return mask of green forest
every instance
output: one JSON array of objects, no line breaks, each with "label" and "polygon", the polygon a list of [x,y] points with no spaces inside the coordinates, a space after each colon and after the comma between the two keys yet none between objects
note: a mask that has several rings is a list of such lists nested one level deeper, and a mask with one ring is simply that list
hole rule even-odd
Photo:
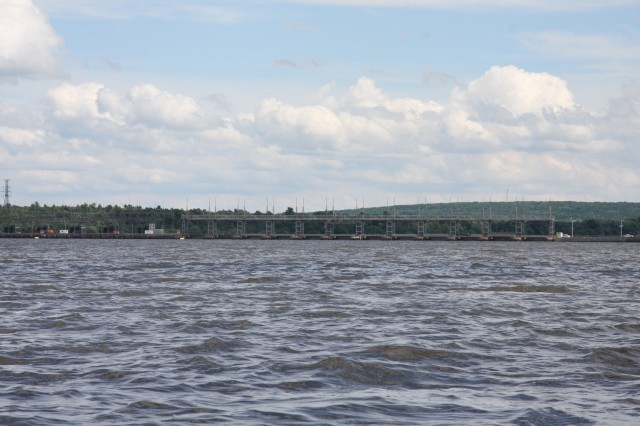
[{"label": "green forest", "polygon": [[[575,236],[620,236],[622,220],[622,234],[636,235],[640,234],[640,203],[630,202],[592,202],[558,201],[543,202],[535,201],[514,201],[512,202],[471,202],[403,205],[384,207],[375,207],[363,209],[368,213],[379,214],[386,212],[398,215],[410,215],[421,214],[429,216],[474,216],[478,217],[499,216],[520,216],[553,217],[555,221],[555,231],[571,234],[573,221],[573,232]],[[537,234],[544,234],[544,229],[528,229],[526,233]],[[348,214],[363,211],[352,209],[342,211]],[[528,224],[529,227],[540,228],[541,224]]]},{"label": "green forest", "polygon": [[[390,216],[418,215],[432,217],[472,217],[483,218],[503,216],[520,217],[555,218],[555,230],[570,235],[573,229],[574,236],[614,236],[623,234],[640,235],[640,203],[614,202],[585,202],[557,201],[551,202],[515,201],[511,202],[470,202],[402,205],[341,210],[333,212],[323,211],[305,213],[309,215],[355,215],[360,214]],[[7,206],[0,208],[0,229],[1,233],[56,231],[64,229],[71,233],[144,233],[151,224],[167,233],[182,233],[182,216],[186,213],[198,215],[214,214],[204,209],[169,209],[158,206],[154,208],[129,205],[124,206],[85,204],[74,206],[41,205],[36,202],[29,206]],[[460,234],[472,234],[480,232],[482,224],[479,220],[461,223]],[[206,222],[189,223],[188,234],[195,237],[207,235]],[[548,231],[544,223],[535,221],[526,224],[525,234],[544,234]],[[434,221],[428,223],[429,233],[448,233],[449,222]],[[248,212],[240,210],[221,210],[216,214],[237,214],[270,215],[274,212]],[[396,233],[414,233],[415,224],[407,223],[397,223]],[[384,233],[384,221],[368,225],[367,232],[371,234]],[[232,222],[222,223],[218,224],[218,232],[233,233],[236,225]],[[323,233],[322,223],[308,223],[305,233]],[[494,223],[494,232],[505,232],[511,230],[511,223]],[[279,224],[278,233],[293,233],[293,224]],[[258,223],[247,223],[251,228],[246,232],[259,234],[264,231]],[[275,214],[290,215],[297,214],[291,206]],[[351,232],[347,229],[337,229],[336,232]]]}]

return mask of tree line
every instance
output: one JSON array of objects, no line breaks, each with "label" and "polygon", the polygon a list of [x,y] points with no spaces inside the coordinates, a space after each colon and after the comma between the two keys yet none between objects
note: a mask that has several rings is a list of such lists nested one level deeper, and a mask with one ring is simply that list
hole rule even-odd
[{"label": "tree line", "polygon": [[[493,216],[528,217],[534,215],[538,217],[553,216],[555,220],[555,230],[570,235],[573,230],[573,236],[614,236],[622,234],[640,235],[640,203],[572,202],[466,202],[459,203],[419,204],[378,207],[335,211],[320,211],[309,213],[317,216],[337,214],[346,215],[366,214],[390,217],[394,215],[471,216],[486,218]],[[75,206],[42,205],[35,202],[29,206],[13,206],[0,208],[0,231],[5,233],[18,232],[35,232],[45,230],[97,233],[107,232],[142,233],[152,224],[168,233],[181,232],[183,214],[201,215],[214,214],[206,209],[193,208],[186,211],[182,209],[125,205],[82,204]],[[460,222],[456,232],[461,235],[482,233],[482,220]],[[546,222],[532,221],[525,224],[524,234],[544,235],[549,231]],[[429,221],[427,225],[427,232],[433,234],[449,234],[451,224],[447,221]],[[410,222],[396,222],[395,234],[417,234],[417,224]],[[193,236],[205,236],[209,231],[207,222],[189,223],[189,234]],[[370,234],[385,234],[387,221],[382,220],[378,222],[367,223],[365,233]],[[271,215],[275,212],[247,211],[234,209],[216,211],[222,215]],[[324,234],[324,223],[318,222],[305,222],[305,234]],[[493,222],[492,232],[513,232],[513,222]],[[237,225],[233,222],[221,222],[217,224],[219,233],[233,234]],[[259,222],[247,222],[247,233],[264,234],[264,225]],[[276,233],[295,233],[295,223],[278,223]],[[347,224],[337,226],[334,232],[347,234],[353,232]],[[283,212],[275,214],[297,215],[293,207],[287,207]]]}]

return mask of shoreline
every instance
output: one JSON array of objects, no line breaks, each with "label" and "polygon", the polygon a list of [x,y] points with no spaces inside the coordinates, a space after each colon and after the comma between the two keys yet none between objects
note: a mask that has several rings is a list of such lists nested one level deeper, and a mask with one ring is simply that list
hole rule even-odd
[{"label": "shoreline", "polygon": [[552,237],[536,235],[519,237],[515,236],[481,236],[477,235],[463,236],[433,235],[424,236],[408,235],[395,235],[391,237],[384,235],[362,235],[358,236],[346,234],[334,235],[330,236],[315,234],[301,236],[286,234],[271,235],[253,234],[238,236],[230,235],[206,236],[191,236],[179,234],[140,234],[134,233],[106,234],[89,233],[83,234],[57,234],[23,233],[16,234],[0,233],[0,239],[67,239],[76,240],[81,239],[104,240],[126,239],[145,240],[182,240],[186,239],[199,240],[261,240],[322,241],[345,240],[374,241],[451,241],[476,242],[480,241],[545,242],[573,243],[586,242],[606,242],[617,243],[640,242],[640,237],[619,237],[607,236],[599,237],[595,236],[589,237]]}]

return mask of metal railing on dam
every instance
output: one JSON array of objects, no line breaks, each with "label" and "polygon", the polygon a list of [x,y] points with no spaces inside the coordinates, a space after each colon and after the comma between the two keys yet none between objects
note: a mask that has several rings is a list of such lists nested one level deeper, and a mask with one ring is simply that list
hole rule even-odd
[{"label": "metal railing on dam", "polygon": [[251,214],[245,213],[233,214],[212,212],[205,214],[183,214],[181,232],[189,236],[189,229],[192,224],[200,225],[206,223],[206,237],[212,238],[315,239],[413,239],[422,240],[435,239],[464,240],[525,239],[550,240],[554,237],[555,220],[553,216],[517,215],[512,216],[502,215],[477,216],[471,215],[380,215],[363,213],[357,214],[340,214],[333,212],[306,214]]}]

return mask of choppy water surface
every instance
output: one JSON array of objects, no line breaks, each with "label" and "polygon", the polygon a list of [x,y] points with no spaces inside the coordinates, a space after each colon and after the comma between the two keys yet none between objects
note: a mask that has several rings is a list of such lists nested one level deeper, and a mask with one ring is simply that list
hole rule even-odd
[{"label": "choppy water surface", "polygon": [[0,424],[128,424],[214,422],[249,424],[572,424],[640,424],[640,279],[638,244],[479,242],[255,241],[0,240]]}]

